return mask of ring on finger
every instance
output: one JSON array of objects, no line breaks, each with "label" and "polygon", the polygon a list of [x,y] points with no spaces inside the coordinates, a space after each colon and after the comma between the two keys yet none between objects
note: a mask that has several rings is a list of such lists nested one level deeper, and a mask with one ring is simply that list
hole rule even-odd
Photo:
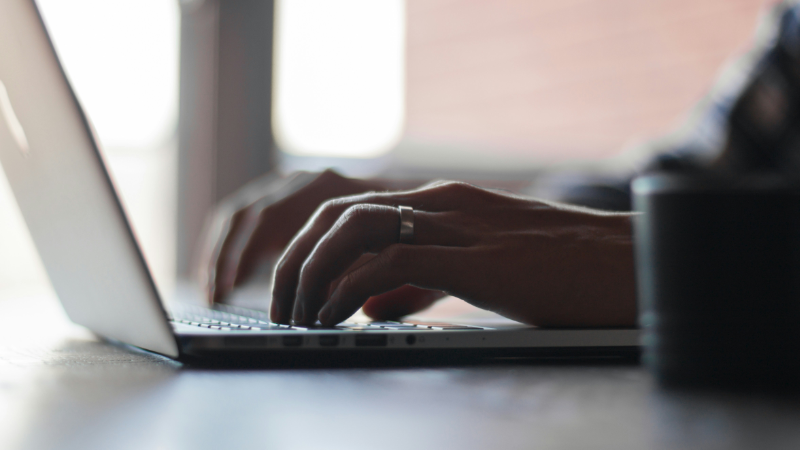
[{"label": "ring on finger", "polygon": [[400,223],[398,238],[398,243],[405,244],[412,244],[414,239],[414,211],[412,207],[406,206],[398,206]]}]

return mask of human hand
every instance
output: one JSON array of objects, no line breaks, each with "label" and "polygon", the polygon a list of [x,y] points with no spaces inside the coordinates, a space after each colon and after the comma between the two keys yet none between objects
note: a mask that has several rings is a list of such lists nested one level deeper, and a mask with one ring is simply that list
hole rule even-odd
[{"label": "human hand", "polygon": [[[323,325],[333,325],[349,317],[371,297],[407,286],[446,292],[479,307],[491,310],[517,321],[546,326],[632,326],[636,315],[630,215],[567,207],[482,189],[462,183],[442,183],[410,191],[390,193],[371,193],[331,200],[322,205],[293,240],[277,264],[274,279],[271,319],[280,323],[310,324],[319,319]],[[413,245],[398,244],[399,221],[398,204],[415,208],[415,236]],[[376,255],[365,262],[364,254]]]},{"label": "human hand", "polygon": [[[285,177],[272,174],[247,185],[235,194],[222,202],[216,209],[205,234],[199,271],[201,285],[205,288],[210,303],[220,301],[236,287],[249,279],[260,265],[277,259],[293,237],[320,204],[331,198],[384,188],[380,182],[344,178],[331,170],[320,173],[298,172]],[[365,307],[366,312],[377,319],[395,317],[422,309],[437,299],[443,294],[406,287],[372,299]]]},{"label": "human hand", "polygon": [[320,204],[331,198],[367,191],[372,188],[361,181],[343,177],[332,171],[326,171],[321,173],[297,172],[285,177],[274,174],[270,174],[247,185],[217,206],[204,234],[199,271],[201,285],[204,287],[211,302],[220,301],[235,287],[247,280],[261,264],[277,258],[296,233]]}]

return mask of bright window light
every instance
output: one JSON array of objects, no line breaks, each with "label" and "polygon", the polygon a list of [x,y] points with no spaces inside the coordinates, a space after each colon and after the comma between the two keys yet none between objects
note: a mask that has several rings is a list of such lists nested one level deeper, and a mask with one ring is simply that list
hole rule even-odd
[{"label": "bright window light", "polygon": [[[157,282],[163,293],[168,293],[174,279],[175,267],[175,251],[176,135],[178,108],[179,35],[180,15],[179,3],[174,0],[37,0],[58,54],[73,87],[96,131],[112,175]],[[4,248],[4,227],[0,220],[0,248]],[[0,273],[0,287],[4,277]]]},{"label": "bright window light", "polygon": [[162,143],[174,135],[177,116],[178,68],[178,34],[179,12],[177,2],[166,0],[38,0],[41,10],[71,82],[96,129],[102,143],[107,150],[148,148]]},{"label": "bright window light", "polygon": [[403,128],[404,114],[404,78],[405,2],[401,0],[277,0],[276,5],[275,82],[273,124],[279,146],[288,153],[305,156],[369,158],[385,153],[399,140]]}]

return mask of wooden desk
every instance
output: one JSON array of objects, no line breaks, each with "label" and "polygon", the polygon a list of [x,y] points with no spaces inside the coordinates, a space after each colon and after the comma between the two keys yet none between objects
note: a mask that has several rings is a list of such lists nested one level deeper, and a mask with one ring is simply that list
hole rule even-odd
[{"label": "wooden desk", "polygon": [[800,449],[800,402],[796,400],[733,395],[664,392],[656,388],[645,370],[635,365],[569,364],[518,364],[439,368],[287,370],[215,370],[186,368],[165,358],[104,344],[85,330],[68,322],[51,293],[15,293],[0,294],[0,449],[40,449],[305,448],[413,448],[482,449],[531,448],[541,449],[756,448]]}]

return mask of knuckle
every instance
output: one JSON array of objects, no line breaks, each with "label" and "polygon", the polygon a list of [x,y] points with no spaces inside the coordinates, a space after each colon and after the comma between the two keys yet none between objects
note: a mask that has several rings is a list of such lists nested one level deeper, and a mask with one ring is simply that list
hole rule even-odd
[{"label": "knuckle", "polygon": [[450,197],[457,197],[463,195],[468,192],[470,192],[475,189],[473,186],[467,183],[458,181],[448,181],[440,184],[437,188],[441,193]]},{"label": "knuckle", "polygon": [[451,181],[447,183],[446,182],[445,187],[449,190],[455,192],[459,192],[470,191],[474,189],[472,185],[464,182],[458,181]]},{"label": "knuckle", "polygon": [[232,216],[231,225],[240,229],[245,229],[260,217],[259,211],[252,207],[248,207],[239,210]]},{"label": "knuckle", "polygon": [[336,219],[339,215],[342,207],[340,199],[331,199],[322,203],[318,209],[317,216],[318,218],[323,220],[332,221]]},{"label": "knuckle", "polygon": [[471,203],[483,197],[480,193],[484,191],[480,188],[468,183],[457,181],[451,181],[442,184],[438,189],[441,189],[437,192],[443,200],[452,207],[456,209],[471,206]]},{"label": "knuckle", "polygon": [[238,223],[244,218],[248,211],[245,207],[244,209],[239,209],[231,213],[227,211],[218,211],[218,217],[221,217],[225,221],[232,225]]},{"label": "knuckle", "polygon": [[348,207],[343,215],[343,216],[355,219],[359,218],[365,214],[369,213],[370,209],[370,205],[362,204],[356,204]]},{"label": "knuckle", "polygon": [[241,206],[232,202],[228,201],[222,201],[214,207],[212,214],[216,218],[229,219],[233,217],[242,210]]},{"label": "knuckle", "polygon": [[432,190],[436,189],[440,189],[443,186],[453,182],[453,181],[445,179],[437,179],[428,183],[421,188],[426,189]]},{"label": "knuckle", "polygon": [[270,207],[265,207],[258,212],[257,216],[257,220],[260,226],[266,223],[267,223],[272,219],[273,215],[272,213],[273,211]]},{"label": "knuckle", "polygon": [[372,211],[371,205],[357,204],[349,207],[342,213],[339,219],[339,227],[360,227],[366,217],[368,217]]},{"label": "knuckle", "polygon": [[337,181],[342,180],[345,178],[334,170],[330,168],[326,168],[323,172],[319,173],[317,179],[324,181]]}]

